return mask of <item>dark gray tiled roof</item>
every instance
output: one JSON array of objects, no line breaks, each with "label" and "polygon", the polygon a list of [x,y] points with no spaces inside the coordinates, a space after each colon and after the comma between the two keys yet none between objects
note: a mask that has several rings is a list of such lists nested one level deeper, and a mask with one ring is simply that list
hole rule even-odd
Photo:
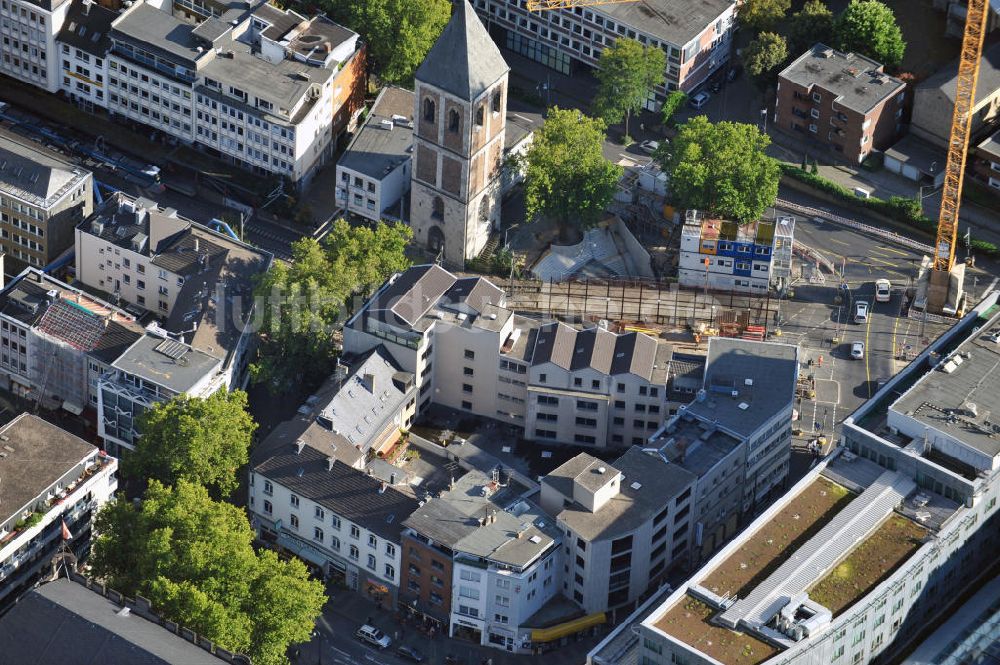
[{"label": "dark gray tiled roof", "polygon": [[74,581],[60,579],[42,585],[26,594],[0,621],[0,662],[22,665],[51,665],[57,663],[79,665],[108,665],[116,663],[134,665],[217,665],[225,661],[134,612],[121,613],[121,607],[102,595]]},{"label": "dark gray tiled roof", "polygon": [[110,35],[112,23],[119,14],[88,0],[75,0],[69,10],[57,39],[61,42],[95,55],[99,57],[104,57],[111,45]]},{"label": "dark gray tiled roof", "polygon": [[[986,99],[996,94],[1000,87],[1000,42],[984,49],[980,63],[976,89],[976,104],[982,103]],[[949,101],[954,102],[957,85],[958,69],[958,61],[956,60],[935,74],[916,86],[918,90],[932,90],[937,89]]]},{"label": "dark gray tiled roof", "polygon": [[[28,413],[23,413],[1,429],[0,434],[4,437],[0,460],[0,524],[9,520],[90,455],[97,452],[95,446],[49,422]],[[0,648],[0,662],[4,662],[5,652]]]},{"label": "dark gray tiled roof", "polygon": [[666,355],[669,359],[670,349],[669,345],[663,345],[647,335],[634,332],[618,335],[599,327],[578,330],[559,321],[539,327],[531,362],[535,366],[549,362],[567,370],[574,371],[589,367],[603,374],[617,375],[630,373],[652,381],[658,355],[662,355],[660,347],[665,346]]},{"label": "dark gray tiled roof", "polygon": [[[357,132],[348,148],[337,162],[339,166],[380,180],[390,171],[403,162],[411,159],[410,152],[413,145],[413,128],[411,122],[414,110],[414,92],[393,86],[388,86],[379,93],[364,126]],[[394,123],[391,130],[381,124],[383,120],[391,121],[394,116],[403,116],[409,121],[405,124]]]},{"label": "dark gray tiled roof", "polygon": [[339,516],[393,542],[399,542],[402,524],[418,507],[417,500],[389,486],[384,488],[382,482],[337,460],[328,466],[327,455],[309,445],[302,446],[300,452],[295,445],[290,445],[255,467],[255,471],[300,496],[305,497],[323,506]]},{"label": "dark gray tiled roof", "polygon": [[458,0],[450,21],[415,73],[415,80],[431,85],[466,100],[473,100],[503,77],[510,69],[468,0]]},{"label": "dark gray tiled roof", "polygon": [[860,54],[840,52],[818,42],[784,69],[779,76],[808,89],[815,85],[838,96],[835,101],[842,106],[864,114],[886,99],[898,93],[905,85],[902,81],[881,72],[882,64]]},{"label": "dark gray tiled roof", "polygon": [[413,267],[396,276],[387,287],[373,297],[367,309],[368,314],[382,321],[403,327],[413,327],[439,300],[456,281],[455,276],[436,265],[422,265]]},{"label": "dark gray tiled roof", "polygon": [[47,208],[55,203],[72,189],[79,186],[91,173],[63,159],[59,154],[43,148],[22,137],[3,130],[0,134],[0,191],[19,198],[35,206]]}]

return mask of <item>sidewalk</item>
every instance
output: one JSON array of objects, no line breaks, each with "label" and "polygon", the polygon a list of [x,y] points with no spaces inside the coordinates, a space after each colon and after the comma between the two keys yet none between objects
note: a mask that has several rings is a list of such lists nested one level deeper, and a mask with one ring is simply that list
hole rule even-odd
[{"label": "sidewalk", "polygon": [[[375,625],[393,639],[392,650],[403,644],[414,647],[424,655],[429,665],[440,665],[448,654],[456,656],[462,665],[479,665],[489,659],[495,665],[580,665],[586,661],[586,654],[611,630],[605,627],[598,636],[582,638],[575,641],[571,637],[568,644],[539,656],[513,654],[497,648],[485,647],[469,642],[437,634],[432,638],[418,631],[414,624],[401,624],[396,619],[396,612],[385,609],[378,610],[374,603],[358,593],[342,589],[330,593],[331,598],[324,610],[323,616],[329,623],[334,632],[333,638],[323,638],[335,646],[342,646],[345,641],[354,640],[354,631],[371,616]],[[315,645],[302,646],[302,653],[315,653]]]}]

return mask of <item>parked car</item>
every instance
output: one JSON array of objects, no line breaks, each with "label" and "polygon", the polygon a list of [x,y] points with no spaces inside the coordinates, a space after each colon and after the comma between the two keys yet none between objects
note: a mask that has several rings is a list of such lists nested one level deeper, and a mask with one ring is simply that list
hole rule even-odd
[{"label": "parked car", "polygon": [[865,346],[864,342],[858,341],[854,341],[851,346],[851,357],[855,359],[864,359],[864,354]]},{"label": "parked car", "polygon": [[734,66],[730,68],[726,75],[726,79],[729,83],[735,81],[738,77],[740,72],[739,68]]},{"label": "parked car", "polygon": [[875,298],[876,302],[889,302],[891,297],[891,282],[887,279],[880,279],[875,282]]},{"label": "parked car", "polygon": [[413,647],[402,645],[397,648],[396,652],[402,659],[417,663],[422,663],[425,659],[423,655]]},{"label": "parked car", "polygon": [[692,108],[696,109],[700,109],[707,103],[711,96],[706,92],[702,91],[690,98],[689,104]]},{"label": "parked car", "polygon": [[861,324],[868,322],[869,308],[869,302],[862,301],[855,304],[855,322]]},{"label": "parked car", "polygon": [[711,93],[718,94],[721,90],[722,86],[722,82],[718,79],[717,79],[711,83],[710,87]]},{"label": "parked car", "polygon": [[655,140],[646,140],[641,142],[639,146],[640,150],[652,156],[660,147],[660,143]]},{"label": "parked car", "polygon": [[366,624],[357,630],[356,637],[362,641],[366,642],[380,649],[385,649],[389,647],[391,643],[391,639],[381,630],[371,625]]}]

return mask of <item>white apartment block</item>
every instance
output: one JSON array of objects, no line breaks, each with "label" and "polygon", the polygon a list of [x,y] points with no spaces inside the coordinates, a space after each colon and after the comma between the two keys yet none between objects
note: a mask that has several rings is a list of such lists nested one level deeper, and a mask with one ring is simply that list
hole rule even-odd
[{"label": "white apartment block", "polygon": [[476,10],[499,45],[565,74],[591,70],[596,67],[601,52],[620,38],[634,39],[645,45],[660,48],[667,54],[666,84],[651,95],[646,108],[656,110],[668,91],[680,89],[690,93],[729,62],[737,3],[729,0],[652,0],[640,3],[628,3],[537,12],[528,12],[524,0],[473,0]]},{"label": "white apartment block", "polygon": [[111,45],[110,34],[112,23],[118,14],[89,0],[73,0],[63,26],[57,37],[58,57],[60,65],[59,78],[59,90],[80,106],[89,111],[107,106],[108,72],[109,67],[107,55]]},{"label": "white apartment block", "polygon": [[657,586],[676,561],[685,562],[691,529],[691,498],[695,475],[679,465],[672,464],[638,447],[632,447],[611,465],[583,452],[542,478],[541,505],[545,511],[554,516],[564,535],[567,571],[563,580],[563,594],[577,603],[589,614],[628,609],[649,589]]},{"label": "white apartment block", "polygon": [[323,451],[300,440],[282,448],[251,470],[248,508],[261,541],[277,550],[298,556],[323,578],[336,580],[386,603],[387,607],[395,607],[400,582],[401,560],[400,534],[403,520],[418,507],[416,499],[327,455]]},{"label": "white apartment block", "polygon": [[178,2],[161,9],[144,1],[127,8],[113,21],[108,68],[108,111],[204,148],[207,152],[260,174],[276,174],[302,188],[331,155],[336,141],[332,134],[336,75],[357,52],[358,35],[320,17],[309,20],[292,12],[283,12],[265,4],[252,8],[244,3],[204,4]]},{"label": "white apartment block", "polygon": [[4,74],[52,92],[59,90],[59,57],[57,53],[56,38],[62,27],[71,4],[70,0],[41,0],[35,3],[28,0],[0,0],[0,73]]},{"label": "white apartment block", "polygon": [[[0,461],[0,562],[0,608],[9,607],[20,595],[34,587],[42,576],[49,573],[52,559],[64,544],[77,559],[87,557],[92,539],[93,517],[117,490],[117,461],[81,439],[36,416],[24,413],[0,429],[3,445]],[[73,538],[67,542],[63,541],[62,530],[64,523]]]},{"label": "white apartment block", "polygon": [[764,295],[771,288],[780,289],[789,284],[794,233],[794,218],[772,216],[743,225],[730,221],[710,218],[695,210],[688,210],[682,230],[678,271],[679,283],[684,287],[718,290],[732,290]]}]

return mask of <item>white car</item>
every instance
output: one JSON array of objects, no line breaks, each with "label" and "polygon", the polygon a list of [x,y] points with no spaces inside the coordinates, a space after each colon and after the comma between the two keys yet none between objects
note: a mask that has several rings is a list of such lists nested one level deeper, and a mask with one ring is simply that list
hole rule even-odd
[{"label": "white car", "polygon": [[865,346],[864,342],[858,341],[854,341],[851,346],[851,357],[855,359],[864,359],[864,354]]},{"label": "white car", "polygon": [[660,145],[659,141],[651,140],[647,140],[640,143],[639,148],[644,152],[650,155],[652,155],[659,149]]},{"label": "white car", "polygon": [[876,302],[889,302],[891,297],[891,282],[886,279],[880,279],[875,282],[875,298]]},{"label": "white car", "polygon": [[361,640],[381,649],[385,649],[389,647],[391,643],[390,638],[381,630],[371,625],[365,624],[356,631],[356,637]]},{"label": "white car", "polygon": [[854,318],[856,323],[862,324],[868,322],[869,308],[869,303],[862,301],[857,303],[856,302],[855,314]]},{"label": "white car", "polygon": [[689,104],[692,108],[696,109],[700,109],[707,103],[710,98],[709,94],[705,92],[699,92],[690,99]]}]

